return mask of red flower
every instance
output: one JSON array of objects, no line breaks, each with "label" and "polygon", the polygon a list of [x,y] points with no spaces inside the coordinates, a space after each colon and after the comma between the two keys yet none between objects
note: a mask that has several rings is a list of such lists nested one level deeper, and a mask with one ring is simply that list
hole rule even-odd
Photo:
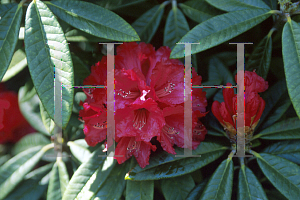
[{"label": "red flower", "polygon": [[[117,47],[117,55],[115,57],[115,110],[116,130],[115,141],[118,142],[116,149],[116,155],[124,155],[124,157],[116,157],[118,163],[122,163],[134,154],[141,167],[145,167],[148,163],[150,152],[157,149],[149,142],[156,138],[162,143],[163,149],[169,152],[175,154],[173,146],[175,144],[180,147],[184,147],[183,142],[184,134],[183,129],[183,125],[184,82],[184,65],[178,60],[169,59],[171,50],[167,47],[162,47],[156,51],[152,45],[143,43],[138,44],[134,42],[130,43],[125,43]],[[79,112],[80,116],[85,123],[84,132],[86,136],[86,140],[89,145],[93,146],[106,139],[106,110],[107,106],[106,89],[93,88],[84,90],[87,95],[87,100],[81,105],[85,108]],[[193,90],[193,106],[194,116],[193,150],[197,147],[204,138],[206,131],[205,127],[201,123],[197,123],[197,117],[205,116],[205,114],[207,104],[205,94],[200,88]],[[84,84],[91,85],[106,85],[106,56],[92,68],[92,72],[90,76],[85,79]],[[169,134],[164,131],[168,125],[174,127],[179,131],[179,135],[171,139]],[[193,84],[201,84],[201,78],[193,70]],[[165,109],[176,111],[177,113],[165,114]],[[177,112],[177,105],[181,112]]]},{"label": "red flower", "polygon": [[26,134],[34,132],[34,130],[25,119],[21,113],[19,109],[17,93],[16,95],[14,92],[8,91],[4,91],[6,92],[0,92],[0,144],[11,142],[15,143],[16,142],[26,135]]},{"label": "red flower", "polygon": [[149,164],[149,158],[151,151],[155,151],[156,150],[156,146],[151,144],[150,142],[138,141],[137,142],[135,137],[122,137],[119,142],[115,150],[115,152],[116,158],[119,164],[123,163],[133,155],[134,155],[137,161],[142,168]]},{"label": "red flower", "polygon": [[[245,90],[247,92],[256,92],[258,93],[263,92],[268,89],[268,82],[263,79],[263,78],[258,75],[253,71],[254,72],[246,71],[245,72],[244,78]],[[235,79],[237,82],[237,76],[236,74]],[[242,71],[238,72],[241,73]]]},{"label": "red flower", "polygon": [[[170,153],[175,154],[175,149],[174,151],[173,145],[175,144],[179,147],[184,148],[184,107],[182,106],[178,106],[174,107],[168,107],[163,109],[163,111],[166,123],[162,129],[161,130],[160,137],[159,135],[158,140],[161,144],[164,150]],[[192,124],[193,128],[192,143],[192,149],[196,149],[196,147],[201,143],[199,142],[203,141],[207,132],[206,128],[203,126],[201,122],[197,123],[198,119],[196,115],[194,113]]]},{"label": "red flower", "polygon": [[[246,71],[245,74],[245,95],[244,93],[245,101],[245,111],[244,115],[245,123],[245,128],[246,136],[248,135],[252,136],[254,130],[258,123],[263,111],[265,107],[265,102],[258,94],[258,92],[264,92],[268,87],[268,83],[265,81],[254,72],[250,72]],[[234,88],[224,88],[223,91],[224,102],[220,103],[217,101],[213,102],[212,109],[213,114],[218,120],[224,128],[229,135],[230,139],[233,141],[235,140],[236,130],[237,106],[237,96],[234,92]],[[231,86],[231,84],[227,82],[227,86]]]}]

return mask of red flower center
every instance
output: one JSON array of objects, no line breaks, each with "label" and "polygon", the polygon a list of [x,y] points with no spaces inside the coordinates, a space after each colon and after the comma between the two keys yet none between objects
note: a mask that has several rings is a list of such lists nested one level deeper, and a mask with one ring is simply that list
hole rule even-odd
[{"label": "red flower center", "polygon": [[160,98],[170,94],[172,91],[173,89],[174,91],[175,84],[174,84],[169,81],[168,81],[167,85],[163,88],[157,91],[156,92],[157,97]]},{"label": "red flower center", "polygon": [[134,114],[133,127],[135,127],[135,128],[140,130],[144,127],[147,122],[147,110],[144,108],[140,109],[138,109],[134,111]]}]

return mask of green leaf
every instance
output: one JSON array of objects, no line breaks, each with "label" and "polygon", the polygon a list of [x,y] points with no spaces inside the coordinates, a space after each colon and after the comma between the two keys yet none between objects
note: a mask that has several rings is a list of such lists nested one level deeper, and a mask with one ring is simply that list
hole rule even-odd
[{"label": "green leaf", "polygon": [[47,199],[56,200],[61,200],[69,181],[69,177],[65,164],[61,159],[62,158],[58,158],[52,169],[47,194]]},{"label": "green leaf", "polygon": [[261,152],[266,153],[272,154],[286,159],[298,164],[300,164],[300,140],[296,140],[292,139],[294,140],[289,140],[277,142],[272,144],[261,151]]},{"label": "green leaf", "polygon": [[109,175],[106,180],[101,186],[98,193],[96,194],[95,199],[107,200],[116,199],[120,199],[122,195],[123,191],[125,187],[126,182],[124,179],[125,175],[129,170],[130,162],[127,161],[126,163],[120,165],[120,164],[115,165],[115,166]]},{"label": "green leaf", "polygon": [[41,134],[39,133],[34,133],[27,135],[23,137],[22,138],[22,139],[15,144],[12,149],[12,153],[15,155],[20,153],[30,148],[40,146],[40,147],[44,146],[48,144],[50,144],[50,140]]},{"label": "green leaf", "polygon": [[206,0],[208,3],[215,7],[228,12],[236,11],[240,10],[251,9],[263,8],[264,9],[269,9],[271,8],[267,5],[261,0],[221,0]]},{"label": "green leaf", "polygon": [[153,199],[154,189],[154,182],[153,180],[151,181],[127,181],[126,188],[126,200],[136,200]]},{"label": "green leaf", "polygon": [[204,0],[191,0],[183,3],[180,3],[179,6],[182,9],[183,13],[191,19],[199,23],[200,23],[209,19],[215,16],[224,13],[216,9],[210,5]]},{"label": "green leaf", "polygon": [[[28,61],[28,66],[34,85],[44,107],[50,117],[54,120],[54,86],[53,80],[54,74],[54,69],[62,75],[56,76],[63,85],[74,85],[73,68],[72,61],[68,45],[62,29],[53,14],[45,4],[39,0],[31,2],[27,10],[25,24],[25,48]],[[55,121],[58,126],[64,128],[66,127],[71,115],[73,104],[73,97],[74,89],[71,87],[63,87],[61,92],[62,96],[62,100],[61,105],[62,105],[61,120]]]},{"label": "green leaf", "polygon": [[124,20],[116,14],[97,5],[86,2],[80,1],[70,1],[56,0],[49,2],[45,2],[56,16],[60,18],[64,21],[80,30],[98,37],[112,40],[121,41],[136,41],[140,39],[137,34],[131,26]]},{"label": "green leaf", "polygon": [[228,158],[228,159],[224,160],[218,167],[210,179],[203,192],[200,199],[206,200],[209,199],[213,199],[224,200],[231,199],[232,188],[233,180],[233,164],[232,160]]},{"label": "green leaf", "polygon": [[[198,45],[192,45],[192,52],[197,53],[213,47],[218,45],[241,34],[255,26],[263,21],[269,17],[273,13],[266,9],[248,9],[246,10],[236,11],[216,16],[207,20],[196,26],[183,37],[179,42],[184,43],[184,42],[193,43],[201,43]],[[184,45],[178,43],[175,47],[171,53],[171,58],[180,58],[184,57]]]},{"label": "green leaf", "polygon": [[189,27],[187,22],[182,12],[177,8],[176,4],[177,3],[173,1],[173,6],[168,15],[166,22],[164,33],[164,46],[168,46],[172,49],[179,40],[189,31]]},{"label": "green leaf", "polygon": [[277,0],[262,0],[273,10],[277,10],[278,2]]},{"label": "green leaf", "polygon": [[0,199],[2,199],[6,197],[17,185],[17,184],[21,182],[26,174],[32,170],[42,157],[43,155],[47,150],[46,145],[43,149],[39,146],[37,147],[33,147],[19,154],[12,158],[8,161],[2,166],[0,168],[0,189],[1,193],[0,194]]},{"label": "green leaf", "polygon": [[162,5],[158,5],[154,7],[145,13],[135,21],[132,25],[132,26],[136,31],[140,37],[143,42],[149,43],[154,35],[159,25],[163,15],[165,6],[165,3],[160,4]]},{"label": "green leaf", "polygon": [[65,33],[66,39],[71,42],[111,42],[111,40],[106,39],[97,37],[93,35],[87,33],[79,30],[78,29],[74,29]]},{"label": "green leaf", "polygon": [[268,200],[263,188],[259,181],[250,169],[243,164],[240,169],[239,173],[238,188],[238,200],[255,200],[259,199],[264,200]]},{"label": "green leaf", "polygon": [[83,80],[91,74],[90,70],[87,67],[82,61],[82,60],[73,53],[71,53],[74,69],[74,76],[75,84],[78,85],[83,85]]},{"label": "green leaf", "polygon": [[266,139],[276,140],[291,139],[300,139],[300,121],[298,117],[294,117],[296,118],[290,118],[286,120],[276,123],[273,125],[265,129],[258,134],[253,137],[253,139],[259,138]]},{"label": "green leaf", "polygon": [[77,140],[73,142],[71,141],[68,142],[68,146],[70,147],[70,150],[74,157],[75,157],[82,163],[88,161],[91,156],[91,152],[89,151],[88,146],[85,141],[84,139],[80,139],[82,140]]},{"label": "green leaf", "polygon": [[40,113],[39,106],[40,101],[33,86],[31,82],[27,82],[24,86],[19,89],[18,97],[19,105],[20,110],[22,114],[33,128],[39,132],[44,134],[50,137],[50,133],[48,132],[43,124]]},{"label": "green leaf", "polygon": [[8,80],[13,77],[21,71],[27,66],[27,61],[25,53],[22,49],[18,49],[14,54],[12,58],[12,60],[2,80],[4,82]]},{"label": "green leaf", "polygon": [[271,38],[272,33],[264,37],[260,43],[256,46],[254,50],[246,64],[246,67],[245,67],[247,71],[253,71],[255,68],[257,74],[265,79],[267,77],[271,61],[272,51],[272,36]]},{"label": "green leaf", "polygon": [[34,170],[26,175],[24,178],[24,182],[23,180],[14,191],[14,192],[9,195],[4,199],[7,200],[25,200],[23,199],[37,200],[41,197],[47,188],[47,187],[49,180],[50,175],[49,172],[54,164],[51,163],[44,166]]},{"label": "green leaf", "polygon": [[10,3],[6,4],[0,4],[0,10],[1,16],[4,16],[6,13],[8,11],[13,7],[17,5],[16,3]]},{"label": "green leaf", "polygon": [[162,192],[166,200],[185,200],[190,191],[195,187],[195,184],[193,179],[191,175],[189,174],[183,176],[167,179],[163,179],[161,182],[161,186]]},{"label": "green leaf", "polygon": [[[109,175],[115,163],[114,159],[108,156],[106,160],[105,157],[101,157],[102,153],[102,148],[99,148],[95,151],[94,151],[89,160],[83,163],[77,170],[72,177],[67,187],[62,199],[64,200],[75,199],[94,199],[101,186]],[[116,188],[116,184],[111,187]]]},{"label": "green leaf", "polygon": [[55,127],[55,124],[53,120],[52,120],[47,112],[41,102],[39,103],[40,107],[40,112],[42,120],[43,123],[48,133],[49,132],[51,135]]},{"label": "green leaf", "polygon": [[0,156],[0,167],[11,158],[10,155],[6,154],[7,155]]},{"label": "green leaf", "polygon": [[1,32],[0,39],[0,79],[1,81],[3,77],[10,64],[11,60],[13,56],[16,45],[18,40],[20,25],[22,17],[23,10],[22,9],[22,5],[17,5],[13,5],[1,6],[0,9],[1,14],[6,13],[3,15],[1,15],[0,24],[0,28]]},{"label": "green leaf", "polygon": [[[230,83],[234,85],[235,83],[235,81],[232,74],[224,64],[217,56],[213,56],[209,61],[208,76],[208,82],[203,83],[202,85],[209,86],[217,86],[222,84],[225,85],[229,82]],[[219,88],[204,88],[203,91],[207,92],[207,98],[209,98],[213,96],[216,92],[222,90]]]},{"label": "green leaf", "polygon": [[[175,157],[174,155],[164,152],[152,157],[149,162],[150,164],[143,168],[137,165],[130,171],[126,178],[126,179],[131,180],[135,180],[139,181],[144,180],[155,180],[165,178],[169,178],[183,175],[194,171],[206,165],[220,157],[224,153],[227,148],[219,144],[211,142],[202,142],[194,152],[193,150],[193,155],[201,155],[201,157]],[[177,155],[183,155],[183,149],[179,148],[175,148]]]},{"label": "green leaf", "polygon": [[105,8],[110,10],[114,10],[137,4],[145,2],[147,0],[103,0],[101,1],[97,1],[96,3],[101,6]]},{"label": "green leaf", "polygon": [[194,188],[189,194],[186,199],[187,200],[198,200],[200,198],[203,191],[208,181],[208,179],[206,179],[201,182],[201,183],[194,187]]},{"label": "green leaf", "polygon": [[282,37],[282,52],[283,56],[285,73],[287,85],[288,90],[291,101],[298,116],[300,119],[300,25],[298,24],[294,21],[289,18],[288,22],[284,25],[284,27]]},{"label": "green leaf", "polygon": [[276,83],[262,94],[262,98],[264,99],[266,104],[263,113],[257,126],[260,130],[269,126],[273,124],[282,117],[282,116],[286,111],[290,105],[291,103],[288,98],[286,85],[284,80],[281,80]]},{"label": "green leaf", "polygon": [[289,199],[297,199],[300,195],[300,168],[298,165],[291,162],[283,158],[278,157],[274,155],[264,153],[258,154],[259,153],[254,153],[255,157],[257,157],[257,161],[261,169],[265,175],[270,181],[283,195]]}]

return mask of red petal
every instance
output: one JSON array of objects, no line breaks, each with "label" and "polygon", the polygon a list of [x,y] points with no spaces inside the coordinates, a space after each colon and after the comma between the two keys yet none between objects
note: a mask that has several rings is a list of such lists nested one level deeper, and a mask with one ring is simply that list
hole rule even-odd
[{"label": "red petal", "polygon": [[[223,91],[224,102],[226,106],[227,111],[228,111],[230,116],[236,115],[236,109],[233,110],[234,106],[233,105],[233,98],[235,98],[234,89],[232,88],[224,88]],[[227,83],[227,86],[232,86],[232,84],[231,83]]]}]

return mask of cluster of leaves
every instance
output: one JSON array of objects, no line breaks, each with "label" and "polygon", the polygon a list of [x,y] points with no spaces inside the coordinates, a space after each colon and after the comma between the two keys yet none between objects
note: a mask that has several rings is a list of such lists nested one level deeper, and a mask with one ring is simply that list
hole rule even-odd
[{"label": "cluster of leaves", "polygon": [[[203,0],[173,1],[158,2],[142,0],[95,0],[81,1],[77,0],[25,1],[0,5],[0,78],[9,84],[13,84],[18,73],[31,78],[19,90],[19,105],[24,116],[37,132],[27,136],[11,147],[1,146],[8,153],[0,152],[0,199],[160,199],[257,199],[297,199],[300,195],[299,168],[300,148],[300,26],[296,15],[292,20],[288,14],[275,10],[279,7],[276,0]],[[61,80],[63,85],[80,85],[85,77],[89,75],[89,66],[99,60],[105,49],[100,49],[98,42],[126,42],[139,40],[152,43],[156,46],[166,45],[173,49],[171,58],[184,58],[184,45],[175,44],[179,42],[200,43],[200,45],[192,45],[193,65],[203,77],[204,85],[224,85],[228,82],[234,84],[233,75],[236,69],[236,45],[229,45],[230,42],[254,42],[253,48],[246,44],[246,70],[256,69],[257,73],[269,82],[270,88],[262,95],[267,104],[252,140],[252,158],[236,158],[229,156],[230,144],[217,120],[209,113],[203,121],[208,130],[207,139],[192,153],[202,157],[179,157],[159,151],[151,156],[148,167],[141,169],[133,158],[119,166],[112,157],[105,157],[103,143],[91,148],[84,142],[83,125],[78,119],[79,102],[86,97],[78,88],[62,87],[62,121],[55,121],[53,80],[54,68],[64,75]],[[215,100],[222,101],[222,90],[213,88],[206,89],[209,106]],[[55,143],[55,147],[64,152],[58,158],[53,148]],[[63,128],[62,138],[57,133],[56,126]],[[176,148],[177,155],[183,154],[183,149]],[[24,69],[28,65],[29,73]]]}]

